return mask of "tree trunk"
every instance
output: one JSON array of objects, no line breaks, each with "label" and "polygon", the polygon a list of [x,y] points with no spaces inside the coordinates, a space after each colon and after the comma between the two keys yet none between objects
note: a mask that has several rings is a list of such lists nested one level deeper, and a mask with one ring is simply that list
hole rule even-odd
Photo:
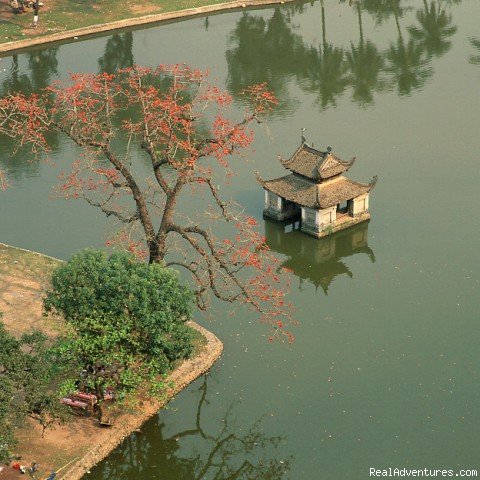
[{"label": "tree trunk", "polygon": [[149,242],[148,241],[149,257],[149,262],[150,264],[155,263],[159,263],[163,260],[165,247],[164,246],[162,250],[157,240],[158,239],[155,239]]},{"label": "tree trunk", "polygon": [[166,243],[168,234],[173,223],[175,210],[178,196],[186,182],[186,178],[180,175],[173,190],[167,197],[161,223],[156,236],[149,245],[149,263],[159,263],[163,261],[167,252],[167,247]]}]

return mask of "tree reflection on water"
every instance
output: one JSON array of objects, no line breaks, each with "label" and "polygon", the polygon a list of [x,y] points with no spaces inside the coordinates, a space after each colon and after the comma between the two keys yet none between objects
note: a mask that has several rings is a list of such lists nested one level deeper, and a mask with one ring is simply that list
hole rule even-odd
[{"label": "tree reflection on water", "polygon": [[293,108],[288,89],[288,81],[290,77],[296,75],[301,68],[303,45],[301,36],[293,32],[289,19],[288,10],[279,7],[275,7],[271,18],[267,21],[262,17],[249,12],[245,12],[230,35],[230,47],[226,53],[228,67],[227,87],[234,95],[247,86],[267,82],[269,88],[275,92],[280,102],[273,115],[282,115]]},{"label": "tree reflection on water", "polygon": [[114,34],[106,42],[104,55],[98,59],[99,72],[113,73],[120,69],[134,66],[133,47],[133,35],[132,31],[121,34]]},{"label": "tree reflection on water", "polygon": [[[298,83],[305,91],[315,94],[321,110],[336,106],[339,98],[350,90],[354,102],[363,107],[373,104],[374,94],[395,89],[400,96],[408,96],[414,91],[422,88],[434,72],[429,61],[434,57],[442,57],[451,47],[451,38],[458,30],[452,23],[452,14],[448,11],[461,0],[448,2],[437,0],[419,2],[396,0],[348,0],[348,4],[355,12],[358,24],[359,39],[357,43],[350,42],[349,48],[342,44],[336,44],[328,39],[329,24],[324,2],[320,0],[322,41],[320,46],[308,45],[293,22],[297,10],[288,5],[276,7],[270,19],[251,13],[245,13],[230,36],[230,47],[226,54],[229,71],[227,86],[234,95],[247,86],[257,82],[267,81],[279,98],[291,108],[294,103],[288,96],[288,83],[291,78],[296,78]],[[395,23],[396,38],[390,40],[388,47],[382,49],[365,36],[363,25],[365,15],[369,15],[378,28],[385,26],[392,19]],[[411,25],[405,14],[415,11],[415,23]]]},{"label": "tree reflection on water", "polygon": [[165,432],[173,427],[162,422],[161,413],[157,424],[149,426],[147,435],[135,434],[131,436],[109,456],[108,460],[96,467],[86,478],[98,480],[147,478],[152,480],[161,479],[177,480],[192,479],[238,480],[242,479],[279,480],[289,471],[292,458],[275,459],[278,446],[284,441],[283,437],[270,437],[265,434],[261,425],[263,418],[259,418],[249,427],[239,427],[235,420],[236,403],[231,404],[225,411],[216,417],[216,427],[211,425],[211,411],[208,415],[209,425],[202,418],[205,409],[209,408],[208,377],[204,375],[198,388],[199,399],[195,416],[191,428],[184,429],[170,435]]},{"label": "tree reflection on water", "polygon": [[[54,47],[41,50],[37,49],[25,54],[24,57],[27,61],[28,68],[25,71],[20,68],[19,61],[19,55],[15,54],[11,56],[11,64],[6,77],[0,85],[0,98],[10,94],[21,92],[28,95],[46,88],[57,74],[58,61],[57,59],[58,47]],[[32,159],[27,155],[23,155],[20,149],[19,154],[15,155],[5,153],[0,156],[0,168],[6,172],[8,178],[17,181],[23,177],[34,177],[39,175],[40,168],[39,163],[36,159]],[[15,147],[14,143],[11,139],[3,137],[0,141],[0,152],[13,152]],[[53,152],[58,148],[59,142],[58,134],[54,132],[48,133],[48,142]]]},{"label": "tree reflection on water", "polygon": [[421,28],[414,26],[408,28],[411,34],[423,47],[428,57],[436,56],[439,57],[448,51],[451,47],[451,42],[447,39],[452,36],[457,30],[456,26],[451,25],[452,20],[452,16],[446,12],[446,7],[433,1],[428,5],[427,0],[423,0],[424,8],[417,11],[416,16]]},{"label": "tree reflection on water", "polygon": [[469,41],[473,47],[477,50],[477,53],[475,54],[470,55],[469,60],[470,63],[476,65],[480,65],[480,39],[478,38],[473,37],[469,39]]},{"label": "tree reflection on water", "polygon": [[301,84],[305,90],[317,94],[317,103],[323,108],[336,105],[336,98],[343,93],[348,84],[347,70],[347,66],[344,61],[344,52],[343,48],[334,46],[327,41],[325,12],[324,1],[321,1],[322,43],[318,48],[312,47],[308,49],[304,47],[303,58],[304,56],[303,69],[297,73]]}]

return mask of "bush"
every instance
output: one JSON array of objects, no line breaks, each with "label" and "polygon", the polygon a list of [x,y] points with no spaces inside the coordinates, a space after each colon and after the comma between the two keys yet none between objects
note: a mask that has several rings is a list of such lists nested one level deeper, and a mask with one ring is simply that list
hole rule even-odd
[{"label": "bush", "polygon": [[22,335],[18,340],[5,330],[3,323],[0,320],[0,457],[0,461],[6,461],[15,445],[14,430],[22,425],[27,416],[31,417],[38,421],[44,429],[50,427],[56,422],[60,423],[66,420],[68,416],[68,410],[59,403],[57,394],[51,385],[54,381],[55,369],[52,360],[52,353],[47,343],[47,339],[40,331]]},{"label": "bush", "polygon": [[82,381],[101,395],[106,386],[114,386],[119,390],[131,391],[146,381],[152,382],[158,374],[166,372],[175,360],[188,357],[193,352],[191,330],[186,323],[191,318],[194,298],[193,293],[186,287],[180,284],[175,273],[159,264],[146,264],[127,253],[115,253],[109,256],[100,251],[84,251],[72,257],[70,261],[56,269],[52,278],[52,289],[48,292],[44,302],[45,310],[62,315],[70,326],[70,331],[61,350],[83,373]]}]

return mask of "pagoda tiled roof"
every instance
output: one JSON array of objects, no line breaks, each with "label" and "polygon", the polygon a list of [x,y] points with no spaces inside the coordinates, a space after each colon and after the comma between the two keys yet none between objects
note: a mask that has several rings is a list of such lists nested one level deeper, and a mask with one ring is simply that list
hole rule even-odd
[{"label": "pagoda tiled roof", "polygon": [[330,207],[339,204],[368,192],[372,189],[378,177],[374,177],[370,183],[366,184],[354,181],[346,177],[341,176],[325,182],[318,183],[303,176],[296,173],[294,173],[275,179],[267,181],[257,178],[264,188],[288,200],[303,206],[316,209],[321,209]]},{"label": "pagoda tiled roof", "polygon": [[335,155],[331,153],[330,149],[324,152],[315,149],[303,143],[292,156],[290,159],[286,160],[280,158],[282,165],[293,172],[318,182],[325,180],[345,172],[353,165],[355,158],[348,162],[343,161]]}]

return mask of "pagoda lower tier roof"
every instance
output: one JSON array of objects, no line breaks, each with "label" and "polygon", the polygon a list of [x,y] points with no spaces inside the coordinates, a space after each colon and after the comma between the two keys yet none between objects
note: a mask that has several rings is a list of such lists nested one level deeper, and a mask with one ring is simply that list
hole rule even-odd
[{"label": "pagoda lower tier roof", "polygon": [[317,183],[294,173],[280,178],[266,181],[261,179],[260,182],[264,188],[288,200],[303,206],[316,209],[324,209],[359,196],[368,192],[372,189],[376,182],[376,177],[368,184],[359,183],[343,176],[337,177],[327,182]]}]

